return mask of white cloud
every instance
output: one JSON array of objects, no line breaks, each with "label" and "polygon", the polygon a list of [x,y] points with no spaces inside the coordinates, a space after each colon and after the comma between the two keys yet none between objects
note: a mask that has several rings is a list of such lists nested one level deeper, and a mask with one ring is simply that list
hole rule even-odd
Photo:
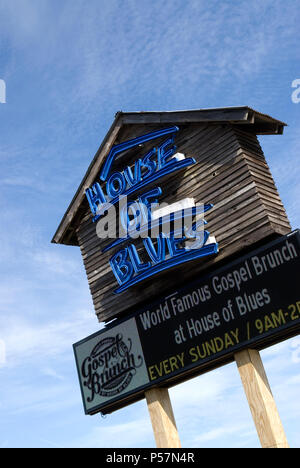
[{"label": "white cloud", "polygon": [[6,366],[10,367],[28,362],[35,362],[44,361],[51,356],[60,356],[61,359],[65,351],[70,351],[73,343],[79,340],[101,328],[99,324],[97,328],[96,319],[94,319],[94,329],[92,330],[92,317],[89,311],[81,310],[74,312],[68,320],[64,319],[52,321],[47,320],[45,323],[35,323],[27,321],[19,316],[18,320],[9,316],[1,317],[1,339],[5,342],[6,350]]},{"label": "white cloud", "polygon": [[170,389],[170,394],[177,408],[181,408],[194,407],[209,400],[215,400],[225,393],[228,389],[232,388],[233,384],[230,374],[222,369],[217,370],[204,374],[200,377],[195,378]]},{"label": "white cloud", "polygon": [[40,249],[34,252],[32,256],[32,260],[42,269],[45,271],[64,275],[66,278],[72,276],[77,273],[81,268],[81,264],[78,257],[77,261],[71,258],[67,255],[63,255],[61,251],[60,252],[52,250]]},{"label": "white cloud", "polygon": [[291,355],[292,362],[296,364],[300,363],[300,337],[298,337],[294,339],[291,344],[292,352],[292,357]]},{"label": "white cloud", "polygon": [[[78,406],[78,398],[79,392],[74,392],[74,389],[72,385],[40,385],[36,387],[33,385],[21,385],[16,386],[16,389],[10,389],[10,395],[6,394],[6,400],[9,407],[8,411],[10,416],[22,415],[25,414],[29,415],[34,413],[43,414],[52,414],[59,412],[66,411],[71,408]],[[19,399],[19,395],[22,395],[22,400]]]},{"label": "white cloud", "polygon": [[81,448],[93,447],[110,448],[116,447],[121,448],[146,446],[153,447],[155,446],[150,420],[147,418],[143,419],[135,419],[132,421],[109,425],[103,423],[103,427],[95,427],[84,437],[77,441],[76,440],[75,446]]},{"label": "white cloud", "polygon": [[224,421],[220,426],[206,432],[203,432],[195,436],[191,443],[190,447],[204,447],[211,443],[218,445],[222,439],[227,440],[227,447],[229,448],[238,447],[242,448],[241,443],[241,434],[242,434],[251,439],[255,438],[256,434],[254,429],[249,433],[249,425],[244,423],[239,425],[237,424],[233,424],[232,425],[230,421],[226,423]]},{"label": "white cloud", "polygon": [[42,372],[45,376],[48,376],[55,379],[55,380],[64,381],[65,379],[65,377],[57,372],[55,369],[48,367],[47,367],[43,369]]}]

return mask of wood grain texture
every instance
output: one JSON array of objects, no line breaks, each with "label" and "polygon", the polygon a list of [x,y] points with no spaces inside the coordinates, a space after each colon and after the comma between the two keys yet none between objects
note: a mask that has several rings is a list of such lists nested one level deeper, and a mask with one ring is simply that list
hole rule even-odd
[{"label": "wood grain texture", "polygon": [[164,388],[154,388],[145,392],[145,395],[150,416],[157,448],[181,448],[181,445],[177,429],[169,394],[168,389]]},{"label": "wood grain texture", "polygon": [[260,441],[263,448],[289,448],[289,447],[272,392],[267,378],[259,352],[255,350],[248,349],[235,354],[235,358],[245,392]]},{"label": "wood grain texture", "polygon": [[[228,124],[193,123],[181,125],[175,141],[178,151],[196,159],[197,163],[189,168],[160,180],[154,184],[162,187],[163,193],[160,202],[173,203],[183,198],[192,197],[196,203],[213,203],[214,208],[206,214],[207,228],[217,239],[220,251],[217,256],[191,262],[188,266],[178,267],[151,279],[126,291],[121,295],[114,295],[113,291],[117,286],[117,282],[108,263],[113,252],[101,253],[102,248],[111,240],[99,239],[96,234],[96,225],[92,221],[92,216],[86,201],[82,206],[81,218],[78,223],[77,235],[86,271],[96,313],[100,321],[108,321],[154,299],[158,294],[162,295],[208,269],[216,266],[225,259],[246,251],[263,240],[288,233],[290,229],[290,225],[262,150],[256,136],[244,127],[238,127]],[[160,128],[161,125],[143,125],[126,125],[119,130],[118,143]],[[153,143],[149,142],[141,149],[127,152],[115,161],[114,170],[123,170],[126,165],[132,165],[135,159],[149,150]]]}]

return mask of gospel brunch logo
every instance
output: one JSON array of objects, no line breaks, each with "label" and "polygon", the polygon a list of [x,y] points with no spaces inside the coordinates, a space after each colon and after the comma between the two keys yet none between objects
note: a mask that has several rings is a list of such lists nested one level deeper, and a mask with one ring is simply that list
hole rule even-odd
[{"label": "gospel brunch logo", "polygon": [[88,403],[93,402],[96,395],[104,397],[112,397],[121,393],[129,386],[133,377],[136,373],[138,368],[143,365],[143,357],[140,355],[135,356],[132,350],[132,341],[129,337],[126,343],[121,332],[115,336],[107,337],[101,340],[93,349],[88,357],[83,361],[81,368],[81,372],[83,379],[83,385],[90,390],[90,394],[87,398]]},{"label": "gospel brunch logo", "polygon": [[[201,215],[212,208],[211,204],[200,204],[183,208],[171,205],[169,211],[165,210],[165,204],[159,205],[158,200],[163,192],[161,187],[157,187],[143,191],[157,180],[197,163],[194,158],[186,158],[182,153],[176,153],[175,136],[179,128],[175,126],[156,131],[114,146],[111,150],[106,159],[100,175],[100,180],[85,191],[93,216],[93,222],[97,221],[97,235],[102,238],[108,237],[116,239],[104,248],[103,251],[116,250],[110,259],[111,268],[120,286],[116,289],[115,293],[120,293],[132,286],[160,272],[180,264],[218,252],[218,244],[209,238],[209,232],[203,229],[206,222]],[[142,147],[145,143],[168,135],[168,138],[161,144],[154,147],[135,161],[134,166],[126,166],[123,171],[111,172],[111,168],[117,155],[136,147]],[[137,250],[136,244],[131,241],[141,237],[143,250]],[[116,232],[116,205],[119,213],[118,236]],[[108,229],[103,229],[106,224],[110,225]]]}]

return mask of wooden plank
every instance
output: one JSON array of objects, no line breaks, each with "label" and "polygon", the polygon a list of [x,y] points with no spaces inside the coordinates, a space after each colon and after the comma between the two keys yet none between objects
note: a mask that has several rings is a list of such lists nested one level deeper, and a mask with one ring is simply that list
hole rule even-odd
[{"label": "wooden plank", "polygon": [[[238,155],[236,151],[228,155],[225,160],[218,162],[213,165],[207,164],[204,171],[199,163],[197,171],[187,170],[177,181],[171,180],[169,184],[165,188],[164,192],[168,193],[172,191],[177,194],[181,192],[187,193],[190,189],[194,190],[196,181],[199,189],[204,191],[205,187],[214,186],[220,181],[222,181],[227,177],[234,178],[234,173],[239,169],[243,168],[247,170],[247,165],[242,155]],[[221,174],[220,172],[220,165],[224,166]]]},{"label": "wooden plank", "polygon": [[181,448],[181,445],[177,429],[173,411],[169,395],[168,389],[164,388],[154,388],[145,392],[146,399],[157,448]]},{"label": "wooden plank", "polygon": [[210,128],[205,128],[200,132],[191,140],[189,139],[185,142],[181,142],[179,138],[175,141],[178,141],[178,148],[180,144],[181,151],[186,153],[195,152],[200,155],[202,161],[203,160],[210,155],[212,151],[230,144],[236,144],[239,146],[234,134],[231,130],[227,128],[213,127],[214,128],[208,127]]},{"label": "wooden plank", "polygon": [[279,224],[278,222],[272,221],[272,218],[270,224],[270,225],[274,231],[275,232],[281,235],[285,235],[291,231],[291,228],[286,226],[286,225]]},{"label": "wooden plank", "polygon": [[[138,124],[145,123],[143,124],[154,123],[179,123],[206,122],[235,122],[241,124],[246,123],[250,124],[252,115],[250,115],[249,108],[245,107],[235,107],[237,108],[207,109],[184,111],[156,112],[143,112],[123,113],[123,120],[125,124]],[[248,118],[250,118],[250,123],[248,119]]]},{"label": "wooden plank", "polygon": [[265,371],[259,352],[256,350],[249,349],[236,353],[234,356],[240,375],[245,392],[260,441],[263,448],[287,448],[289,447],[276,405]]},{"label": "wooden plank", "polygon": [[258,159],[265,159],[263,151],[257,138],[256,135],[245,132],[241,132],[235,128],[233,130],[241,147],[246,150],[252,152],[256,154]]}]

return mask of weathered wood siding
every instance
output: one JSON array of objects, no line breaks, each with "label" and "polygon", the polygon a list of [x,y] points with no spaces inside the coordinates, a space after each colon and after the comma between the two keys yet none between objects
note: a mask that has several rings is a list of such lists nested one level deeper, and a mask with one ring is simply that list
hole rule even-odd
[{"label": "weathered wood siding", "polygon": [[[100,321],[107,321],[127,311],[131,311],[140,304],[177,287],[185,281],[228,257],[241,252],[265,238],[285,234],[290,231],[290,225],[256,135],[242,127],[234,126],[230,124],[219,125],[200,123],[181,126],[175,140],[177,151],[196,159],[197,164],[183,171],[170,176],[166,179],[157,181],[154,185],[160,185],[163,191],[160,202],[172,203],[186,197],[193,197],[197,203],[213,203],[214,208],[206,214],[205,218],[208,222],[207,228],[216,238],[219,244],[219,254],[212,258],[196,260],[155,277],[118,295],[112,293],[117,286],[117,282],[110,268],[109,259],[113,252],[101,253],[101,249],[110,241],[99,239],[96,234],[96,225],[92,221],[92,215],[86,201],[83,207],[84,211],[77,231],[77,235],[97,316]],[[125,125],[116,144],[165,126],[149,125]],[[136,148],[122,155],[115,161],[114,170],[122,170],[136,159],[137,155],[144,155],[153,145],[153,141],[140,148]]]}]

